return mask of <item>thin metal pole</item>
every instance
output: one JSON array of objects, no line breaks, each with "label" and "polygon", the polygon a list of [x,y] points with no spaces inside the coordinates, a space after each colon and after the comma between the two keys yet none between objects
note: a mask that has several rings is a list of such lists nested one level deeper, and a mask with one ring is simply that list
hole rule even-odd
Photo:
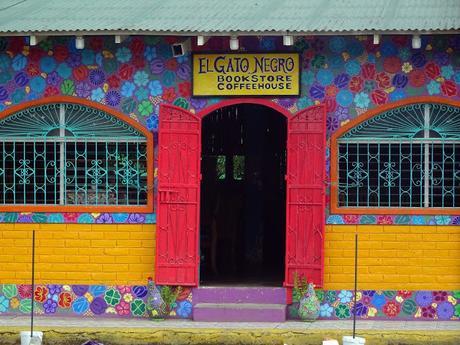
[{"label": "thin metal pole", "polygon": [[33,230],[32,235],[32,288],[31,307],[31,334],[30,336],[32,339],[33,335],[33,328],[34,308],[34,301],[35,281],[35,234],[35,230]]},{"label": "thin metal pole", "polygon": [[356,232],[355,237],[355,253],[354,272],[354,289],[353,318],[353,339],[355,338],[356,324],[356,304],[357,284],[357,272],[358,252],[358,235]]}]

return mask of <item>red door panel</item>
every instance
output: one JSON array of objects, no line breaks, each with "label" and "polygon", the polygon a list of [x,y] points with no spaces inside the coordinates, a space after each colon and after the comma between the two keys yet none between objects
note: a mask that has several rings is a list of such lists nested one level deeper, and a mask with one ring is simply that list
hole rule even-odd
[{"label": "red door panel", "polygon": [[201,123],[199,118],[185,110],[174,106],[162,105],[160,109],[159,134],[157,229],[156,238],[156,263],[155,280],[158,285],[185,285],[196,286],[198,282],[198,271],[199,257],[198,253],[199,225],[200,168],[201,146]]},{"label": "red door panel", "polygon": [[322,286],[324,261],[323,254],[323,243],[325,216],[325,149],[326,145],[325,118],[325,106],[313,106],[299,112],[288,120],[287,167],[287,176],[286,243],[286,253],[285,286],[293,286],[295,273],[300,277],[303,276],[317,285]]}]

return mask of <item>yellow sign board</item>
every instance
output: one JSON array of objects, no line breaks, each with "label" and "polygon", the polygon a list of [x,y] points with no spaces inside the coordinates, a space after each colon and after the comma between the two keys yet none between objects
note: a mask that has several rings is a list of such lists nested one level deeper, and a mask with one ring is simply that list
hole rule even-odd
[{"label": "yellow sign board", "polygon": [[193,96],[299,96],[299,84],[300,58],[298,53],[256,53],[252,54],[193,54]]}]

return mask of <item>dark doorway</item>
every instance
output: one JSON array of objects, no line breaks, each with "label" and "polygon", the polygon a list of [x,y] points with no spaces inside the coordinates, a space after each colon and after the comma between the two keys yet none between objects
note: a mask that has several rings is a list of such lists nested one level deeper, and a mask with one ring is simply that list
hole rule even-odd
[{"label": "dark doorway", "polygon": [[251,104],[239,104],[218,109],[204,118],[202,122],[202,160],[201,164],[202,178],[201,186],[200,279],[203,284],[251,284],[281,286],[284,276],[286,185],[285,181],[287,121],[283,115],[272,109],[264,106]]}]

